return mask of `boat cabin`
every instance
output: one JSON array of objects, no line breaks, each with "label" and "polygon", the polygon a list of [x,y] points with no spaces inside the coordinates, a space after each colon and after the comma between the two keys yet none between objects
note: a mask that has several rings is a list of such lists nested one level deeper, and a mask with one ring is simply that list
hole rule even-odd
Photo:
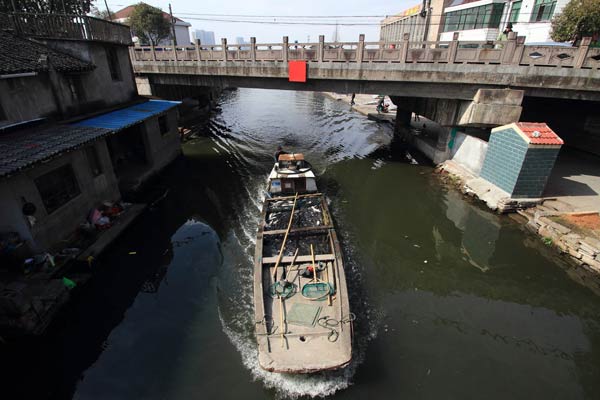
[{"label": "boat cabin", "polygon": [[304,159],[304,155],[300,153],[294,153],[290,154],[281,154],[274,166],[268,178],[268,192],[273,195],[313,193],[317,191],[315,176],[312,170],[312,166]]}]

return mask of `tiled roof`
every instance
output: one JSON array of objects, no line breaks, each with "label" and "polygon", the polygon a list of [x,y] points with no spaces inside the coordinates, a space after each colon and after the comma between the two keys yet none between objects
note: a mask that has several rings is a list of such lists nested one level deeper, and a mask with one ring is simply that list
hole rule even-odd
[{"label": "tiled roof", "polygon": [[110,129],[62,125],[47,127],[35,127],[8,133],[0,133],[0,177],[5,177],[30,166],[50,159],[111,133]]},{"label": "tiled roof", "polygon": [[522,134],[527,138],[529,143],[536,145],[561,145],[565,143],[555,132],[550,129],[546,123],[520,122],[515,124]]},{"label": "tiled roof", "polygon": [[91,70],[95,67],[93,64],[83,61],[64,53],[52,49],[42,44],[15,35],[7,32],[0,31],[0,75],[5,74],[11,74],[31,72],[40,72],[48,70],[48,66],[44,59],[47,59],[55,70],[61,72],[78,72]]}]

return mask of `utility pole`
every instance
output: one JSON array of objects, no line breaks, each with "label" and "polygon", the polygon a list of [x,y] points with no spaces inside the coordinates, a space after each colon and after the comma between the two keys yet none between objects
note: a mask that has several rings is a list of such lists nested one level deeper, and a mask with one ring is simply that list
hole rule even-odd
[{"label": "utility pole", "polygon": [[177,46],[177,44],[175,32],[175,21],[173,16],[171,4],[169,2],[169,10],[171,21],[171,25],[173,40],[173,46]]},{"label": "utility pole", "polygon": [[104,0],[105,5],[108,17],[111,22],[113,20],[112,17],[110,10],[107,3],[107,0]]},{"label": "utility pole", "polygon": [[17,12],[17,10],[15,4],[15,0],[11,0],[13,11],[13,12]]}]

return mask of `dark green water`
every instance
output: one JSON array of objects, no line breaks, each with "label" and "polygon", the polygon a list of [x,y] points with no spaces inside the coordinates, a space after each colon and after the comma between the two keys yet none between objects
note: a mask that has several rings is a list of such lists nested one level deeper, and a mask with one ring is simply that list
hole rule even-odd
[{"label": "dark green water", "polygon": [[[496,216],[466,201],[459,193],[441,186],[430,166],[410,164],[401,149],[390,150],[391,132],[319,94],[281,91],[240,90],[223,94],[220,110],[212,119],[202,137],[185,145],[185,156],[163,175],[162,183],[172,188],[164,202],[144,215],[100,260],[93,280],[40,341],[10,351],[11,372],[1,379],[19,384],[16,398],[137,399],[251,399],[326,396],[342,399],[387,398],[467,399],[547,398],[558,399],[600,399],[600,299],[572,280],[553,260],[553,254],[509,218]],[[272,154],[277,144],[305,153],[321,176],[320,187],[328,195],[344,248],[352,309],[357,314],[354,362],[346,370],[311,376],[288,376],[261,371],[257,364],[253,335],[251,279],[254,238],[265,180],[272,164]]]}]

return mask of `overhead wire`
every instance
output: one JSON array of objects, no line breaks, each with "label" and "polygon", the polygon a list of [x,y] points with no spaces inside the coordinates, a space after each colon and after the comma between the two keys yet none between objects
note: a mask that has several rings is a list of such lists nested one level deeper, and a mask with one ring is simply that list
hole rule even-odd
[{"label": "overhead wire", "polygon": [[[318,22],[292,21],[280,21],[258,20],[247,20],[231,19],[209,18],[187,17],[178,14],[173,14],[183,19],[202,21],[233,23],[263,24],[276,25],[295,25],[318,26],[381,26],[382,24],[378,22],[340,22],[336,21]],[[438,22],[439,23],[431,22],[413,22],[411,21],[402,25],[409,26],[441,26],[446,25],[446,23]],[[517,25],[541,24],[540,23],[546,24],[551,22],[549,21],[539,21],[537,22],[525,22],[513,23]]]}]

